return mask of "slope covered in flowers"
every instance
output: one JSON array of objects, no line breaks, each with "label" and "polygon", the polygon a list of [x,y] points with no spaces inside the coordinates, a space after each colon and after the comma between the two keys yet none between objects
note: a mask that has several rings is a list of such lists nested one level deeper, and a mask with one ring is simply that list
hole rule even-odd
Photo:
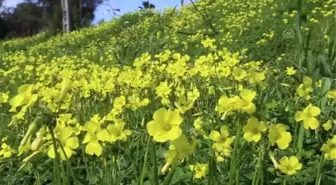
[{"label": "slope covered in flowers", "polygon": [[52,37],[42,34],[29,38],[14,40],[0,43],[0,137],[1,141],[0,156],[0,184],[7,184],[167,184],[246,184],[250,185],[269,184],[335,184],[336,137],[335,133],[336,105],[335,70],[336,27],[335,22],[335,0],[311,0],[289,3],[276,0],[254,0],[243,2],[201,0],[180,9],[167,9],[161,13],[149,11],[130,13],[108,23],[63,35]]}]

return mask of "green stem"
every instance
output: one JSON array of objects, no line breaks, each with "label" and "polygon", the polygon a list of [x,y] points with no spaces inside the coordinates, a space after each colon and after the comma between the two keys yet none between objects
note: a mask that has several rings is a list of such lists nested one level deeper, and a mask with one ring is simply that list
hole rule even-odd
[{"label": "green stem", "polygon": [[286,185],[286,180],[283,180],[283,185]]},{"label": "green stem", "polygon": [[52,137],[53,147],[55,155],[54,164],[54,171],[53,176],[54,174],[54,180],[56,181],[56,185],[60,185],[62,184],[61,180],[60,165],[59,166],[60,158],[58,151],[57,153],[56,139],[54,134],[53,129],[51,125],[48,126],[48,127]]},{"label": "green stem", "polygon": [[235,184],[238,185],[239,185],[239,169],[238,167],[235,175]]},{"label": "green stem", "polygon": [[[211,156],[209,156],[209,162],[208,166],[209,168],[209,172],[208,185],[211,185],[212,183],[213,178],[212,175],[213,175],[212,171],[213,173],[212,168],[212,163]],[[193,169],[193,177],[195,172]]]},{"label": "green stem", "polygon": [[264,147],[261,147],[261,151],[259,153],[259,163],[258,168],[259,166],[259,171],[256,181],[256,185],[257,185],[261,184],[258,182],[262,181],[263,177],[263,169],[264,153]]},{"label": "green stem", "polygon": [[235,172],[237,171],[236,166],[236,158],[238,150],[240,137],[241,129],[241,124],[239,120],[237,123],[237,127],[235,139],[234,147],[230,164],[229,182],[229,185],[233,185],[234,184],[235,176]]},{"label": "green stem", "polygon": [[149,148],[150,144],[149,146],[150,142],[149,144],[150,140],[148,136],[147,139],[147,148],[145,153],[144,160],[142,168],[140,177],[139,182],[140,185],[143,185],[143,181],[146,167],[148,152]]},{"label": "green stem", "polygon": [[118,168],[119,170],[118,165],[117,159],[118,161],[118,159],[116,154],[113,158],[114,166],[114,175],[113,173],[114,177],[113,180],[114,182],[117,178],[118,174]]},{"label": "green stem", "polygon": [[88,177],[89,178],[91,178],[92,174],[91,176],[91,173],[87,160],[85,153],[85,149],[83,148],[81,148],[83,161],[85,170]]},{"label": "green stem", "polygon": [[297,135],[296,135],[298,132],[298,128],[299,130],[298,125],[300,124],[295,124],[295,128],[294,133],[295,134],[294,139],[295,137],[294,142],[294,146],[297,146],[298,138],[297,140]]},{"label": "green stem", "polygon": [[297,148],[300,154],[302,153],[303,144],[304,136],[305,129],[304,128],[304,124],[301,124],[299,132],[297,144]]},{"label": "green stem", "polygon": [[321,180],[323,172],[324,163],[325,161],[324,154],[322,154],[321,159],[319,165],[319,167],[316,177],[315,185],[319,185],[321,184]]},{"label": "green stem", "polygon": [[152,144],[152,153],[151,151],[152,156],[151,154],[153,165],[154,181],[155,185],[159,185],[158,172],[158,167],[156,159],[156,150],[154,142]]},{"label": "green stem", "polygon": [[63,153],[63,154],[67,160],[66,159],[65,163],[67,167],[66,170],[67,168],[67,173],[66,173],[63,175],[67,177],[68,180],[69,174],[75,182],[80,184],[84,184],[78,180],[75,175],[72,169],[70,164],[69,163],[68,158],[69,160],[68,156],[67,156],[63,146],[62,145],[60,141],[58,141],[58,143]]},{"label": "green stem", "polygon": [[265,159],[267,156],[268,152],[270,148],[270,144],[268,143],[266,148],[263,152],[261,163],[260,168],[260,173],[261,171],[260,176],[260,184],[263,185],[264,183],[264,179],[265,179],[264,175],[265,163]]},{"label": "green stem", "polygon": [[256,163],[255,167],[255,171],[252,182],[252,185],[255,185],[256,180],[258,173],[258,169],[260,169],[256,166],[258,166]]},{"label": "green stem", "polygon": [[[217,181],[216,170],[216,163],[213,157],[213,155],[210,155],[209,158],[209,163],[208,165],[209,169],[208,167],[209,171],[209,176],[208,185],[216,184],[215,182]],[[194,171],[193,173],[195,173]],[[194,177],[194,174],[193,175]]]},{"label": "green stem", "polygon": [[170,185],[173,177],[177,168],[176,169],[177,165],[177,162],[175,162],[172,167],[172,168],[164,182],[163,181],[162,185]]}]

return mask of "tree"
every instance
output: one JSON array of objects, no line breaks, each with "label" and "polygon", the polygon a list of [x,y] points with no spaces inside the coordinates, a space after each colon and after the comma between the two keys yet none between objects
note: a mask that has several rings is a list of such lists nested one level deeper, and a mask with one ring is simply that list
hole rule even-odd
[{"label": "tree", "polygon": [[[25,0],[24,2],[19,4],[14,8],[8,8],[2,7],[2,11],[0,11],[0,38],[11,37],[19,37],[30,36],[38,33],[44,30],[48,30],[52,34],[56,34],[62,31],[62,13],[61,0]],[[104,2],[104,0],[70,0],[70,19],[71,29],[75,30],[91,25],[91,23],[94,18],[94,11],[98,5]],[[0,5],[2,4],[3,0],[0,0]]]},{"label": "tree", "polygon": [[[7,26],[5,22],[0,15],[0,40],[5,38],[7,34]],[[3,1],[5,0],[0,0],[0,10],[1,12]]]},{"label": "tree", "polygon": [[8,28],[7,25],[4,20],[0,17],[0,38],[1,40],[6,38],[8,32]]},{"label": "tree", "polygon": [[34,3],[28,1],[23,3],[18,4],[16,8],[9,8],[2,12],[2,17],[8,29],[8,37],[21,37],[30,36],[38,33],[45,28],[45,24],[41,18],[42,14],[42,12],[39,6]]},{"label": "tree", "polygon": [[[69,0],[70,2],[70,20],[71,30],[76,30],[90,25],[94,18],[94,12],[96,8],[99,4],[103,4],[104,0]],[[62,13],[61,0],[37,0],[37,2],[44,10],[44,18],[47,20],[51,20],[49,23],[49,29],[55,32],[62,30]]]},{"label": "tree", "polygon": [[137,7],[141,9],[141,10],[154,9],[155,9],[155,5],[150,3],[149,1],[143,1],[142,4],[142,6]]},{"label": "tree", "polygon": [[28,36],[36,34],[43,30],[45,26],[45,23],[43,19],[41,19],[43,13],[41,8],[36,4],[31,2],[24,2],[26,3],[22,3],[18,4],[14,11],[14,15],[16,19],[20,22],[20,26],[23,30],[22,29],[23,36]]}]

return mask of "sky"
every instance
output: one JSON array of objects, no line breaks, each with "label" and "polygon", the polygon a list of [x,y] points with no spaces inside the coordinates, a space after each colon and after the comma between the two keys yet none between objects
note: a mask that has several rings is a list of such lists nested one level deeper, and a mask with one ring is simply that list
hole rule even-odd
[{"label": "sky", "polygon": [[[123,14],[124,13],[136,10],[140,10],[137,7],[142,5],[142,0],[108,0],[103,4],[108,4],[106,5],[101,5],[97,8],[94,22],[96,22],[102,19],[109,21],[112,17],[113,19],[113,12],[111,11],[111,7],[115,8],[116,9],[120,9],[120,12],[115,12],[119,15]],[[175,7],[176,5],[180,6],[180,4],[181,0],[150,0],[150,3],[154,4],[156,7],[156,9],[161,10],[168,7]]]},{"label": "sky", "polygon": [[[127,12],[138,10],[138,6],[142,6],[142,0],[106,0],[104,4],[97,7],[95,14],[95,18],[93,22],[93,23],[97,23],[98,22],[102,19],[106,21],[112,20],[113,16],[113,11],[110,9],[112,8],[116,9],[120,9],[120,12],[115,12],[118,14],[116,15],[121,15]],[[150,0],[150,4],[151,3],[155,5],[157,10],[161,10],[168,7],[175,7],[176,5],[180,6],[180,4],[181,0]],[[5,0],[4,5],[10,7],[15,7],[17,3],[23,2],[23,0]],[[187,2],[187,0],[184,1]]]}]

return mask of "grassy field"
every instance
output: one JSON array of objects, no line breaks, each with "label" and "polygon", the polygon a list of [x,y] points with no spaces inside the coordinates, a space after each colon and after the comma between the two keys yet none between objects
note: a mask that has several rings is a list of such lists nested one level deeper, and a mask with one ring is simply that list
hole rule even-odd
[{"label": "grassy field", "polygon": [[297,0],[293,1],[269,0],[230,1],[222,0],[200,0],[180,8],[166,9],[160,13],[150,10],[125,14],[119,18],[92,28],[87,28],[64,35],[50,36],[44,33],[31,37],[0,42],[0,184],[9,185],[158,185],[281,185],[332,185],[336,183],[336,25],[336,0]]}]

